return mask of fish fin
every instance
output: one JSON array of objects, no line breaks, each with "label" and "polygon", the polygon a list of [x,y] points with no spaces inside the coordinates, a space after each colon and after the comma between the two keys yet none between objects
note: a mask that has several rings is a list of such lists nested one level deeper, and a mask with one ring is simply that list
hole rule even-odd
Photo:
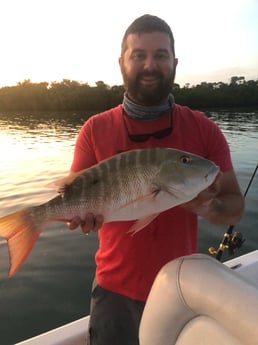
[{"label": "fish fin", "polygon": [[159,192],[159,191],[157,192],[156,190],[152,192],[150,192],[147,194],[139,196],[137,198],[130,200],[123,204],[119,207],[118,206],[118,210],[128,209],[129,208],[133,205],[137,205],[138,208],[138,205],[143,204],[149,205],[152,204]]},{"label": "fish fin", "polygon": [[16,273],[17,271],[26,259],[29,254],[41,231],[40,229],[37,229],[32,220],[29,213],[29,209],[23,209],[23,210],[10,214],[4,217],[0,218],[0,236],[6,238],[8,243],[9,258],[10,262],[9,273],[9,277]]},{"label": "fish fin", "polygon": [[76,178],[81,175],[85,175],[86,173],[87,178],[87,182],[88,180],[90,185],[93,179],[93,181],[95,181],[95,177],[94,176],[91,172],[95,165],[92,166],[92,167],[81,170],[77,172],[74,172],[70,171],[70,173],[64,177],[58,179],[47,184],[45,187],[56,190],[57,192],[62,193],[64,192],[67,187],[68,186],[73,183]]},{"label": "fish fin", "polygon": [[69,176],[53,181],[47,184],[45,187],[48,188],[52,189],[56,191],[61,194],[65,191],[66,186],[72,183],[75,178],[76,177],[72,175],[71,177],[69,174]]},{"label": "fish fin", "polygon": [[131,233],[133,235],[141,230],[153,221],[159,214],[159,213],[155,214],[152,214],[148,216],[138,220],[131,226],[127,233]]}]

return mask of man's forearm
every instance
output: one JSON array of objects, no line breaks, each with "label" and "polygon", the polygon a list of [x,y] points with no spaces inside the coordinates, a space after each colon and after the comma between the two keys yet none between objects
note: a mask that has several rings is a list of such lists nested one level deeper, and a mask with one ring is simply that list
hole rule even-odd
[{"label": "man's forearm", "polygon": [[227,225],[236,224],[241,218],[244,208],[244,199],[241,195],[231,194],[222,195],[215,197],[209,201],[200,206],[196,208],[196,213],[200,216],[206,219],[211,223],[217,225]]}]

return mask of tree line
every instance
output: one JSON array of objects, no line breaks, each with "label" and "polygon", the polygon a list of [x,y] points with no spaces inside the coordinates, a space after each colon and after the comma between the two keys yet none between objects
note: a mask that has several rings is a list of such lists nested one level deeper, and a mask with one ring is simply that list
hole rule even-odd
[{"label": "tree line", "polygon": [[[78,82],[73,80],[64,79],[60,82],[47,82],[33,83],[29,80],[25,80],[14,86],[8,86],[0,88],[0,111],[47,110],[81,110],[90,111],[94,110],[101,111],[115,106],[121,103],[123,98],[124,90],[122,85],[109,86],[102,81],[97,81],[95,86],[91,86],[87,83]],[[246,81],[244,77],[235,76],[231,78],[229,83],[217,82],[213,83],[203,82],[197,85],[193,85],[187,84],[182,87],[178,84],[174,84],[173,89],[173,93],[178,104],[185,105],[195,108],[228,107],[254,107],[258,106],[258,80],[250,80]]]}]

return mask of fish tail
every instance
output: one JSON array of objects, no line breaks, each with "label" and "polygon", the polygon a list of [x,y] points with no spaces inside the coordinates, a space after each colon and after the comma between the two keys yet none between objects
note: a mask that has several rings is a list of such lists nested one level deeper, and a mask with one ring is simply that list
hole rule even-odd
[{"label": "fish tail", "polygon": [[27,208],[0,218],[0,236],[5,238],[8,242],[9,260],[10,260],[9,273],[8,272],[9,277],[16,273],[17,271],[26,259],[29,254],[41,231],[35,224],[31,216],[30,212],[30,208]]}]

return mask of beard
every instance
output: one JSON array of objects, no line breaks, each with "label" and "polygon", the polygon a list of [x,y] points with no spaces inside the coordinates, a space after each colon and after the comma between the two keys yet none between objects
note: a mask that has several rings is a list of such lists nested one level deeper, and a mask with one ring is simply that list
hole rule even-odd
[{"label": "beard", "polygon": [[[169,93],[171,93],[175,77],[176,68],[175,67],[168,77],[164,77],[164,75],[159,71],[151,71],[153,72],[146,71],[140,72],[137,76],[133,78],[128,75],[125,70],[124,66],[122,64],[121,71],[124,83],[124,87],[127,93],[128,97],[136,103],[147,106],[153,106],[158,105],[164,102],[167,98]],[[158,83],[156,85],[149,87],[141,84],[141,78],[145,77],[153,77],[158,79]]]}]

